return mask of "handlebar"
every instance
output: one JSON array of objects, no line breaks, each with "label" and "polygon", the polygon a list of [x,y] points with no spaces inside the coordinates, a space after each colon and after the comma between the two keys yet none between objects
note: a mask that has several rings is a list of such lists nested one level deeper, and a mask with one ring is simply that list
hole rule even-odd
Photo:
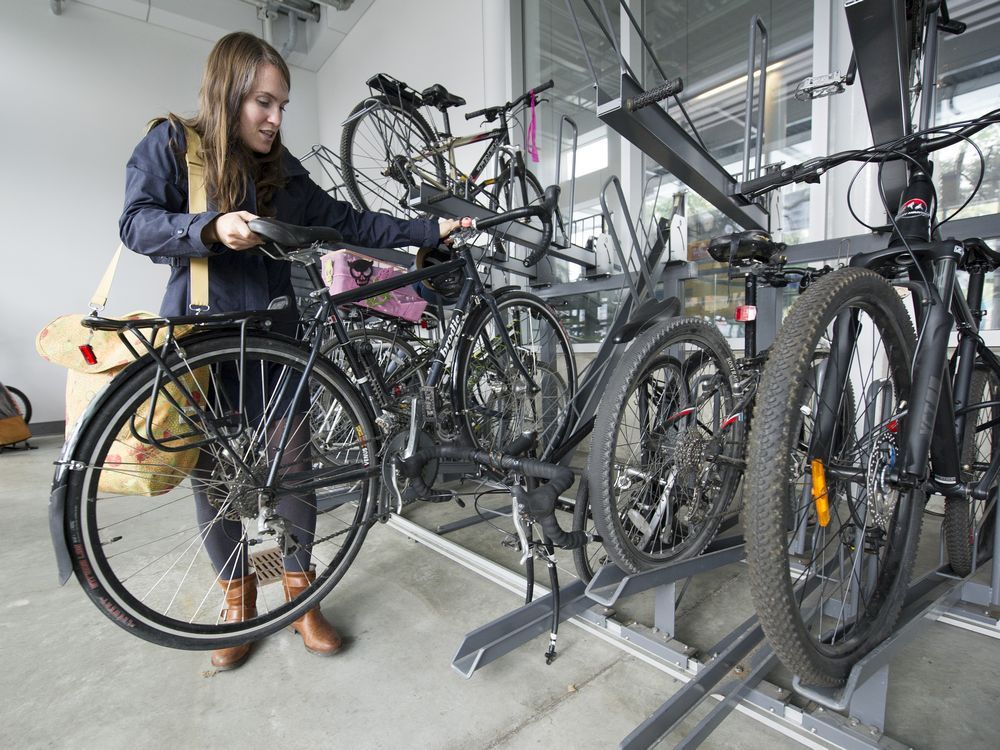
[{"label": "handlebar", "polygon": [[471,220],[467,228],[481,230],[508,223],[521,218],[537,217],[543,222],[542,237],[537,247],[522,261],[527,268],[534,265],[541,259],[548,249],[553,235],[553,227],[552,216],[558,202],[560,191],[559,185],[552,185],[545,190],[540,204],[517,208],[491,217],[479,220]]},{"label": "handlebar", "polygon": [[509,111],[519,105],[529,97],[532,93],[538,94],[551,88],[554,86],[554,81],[551,79],[548,81],[528,90],[516,99],[503,105],[488,107],[465,114],[464,116],[467,121],[482,116],[486,116],[487,120],[491,121],[496,118],[500,112]]},{"label": "handlebar", "polygon": [[860,161],[882,163],[911,158],[915,155],[926,154],[958,143],[992,124],[1000,123],[1000,109],[996,109],[977,119],[935,127],[866,149],[840,152],[787,167],[738,184],[737,193],[749,199],[785,185],[801,182],[817,182],[826,171],[849,161]]},{"label": "handlebar", "polygon": [[427,494],[430,490],[420,475],[426,463],[439,457],[459,461],[468,461],[499,472],[520,474],[524,476],[547,481],[542,486],[526,491],[516,488],[515,495],[526,512],[540,524],[546,536],[555,545],[564,549],[574,549],[582,547],[589,541],[589,536],[583,531],[563,531],[554,514],[556,499],[572,485],[575,478],[572,471],[564,467],[535,460],[506,454],[488,452],[460,446],[441,445],[419,451],[410,458],[396,458],[397,467],[412,483],[410,488],[417,496]]}]

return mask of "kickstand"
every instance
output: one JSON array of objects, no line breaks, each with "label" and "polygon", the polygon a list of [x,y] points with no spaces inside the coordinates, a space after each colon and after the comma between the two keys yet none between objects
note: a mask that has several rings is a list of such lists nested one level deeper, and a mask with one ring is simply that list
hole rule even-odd
[{"label": "kickstand", "polygon": [[543,536],[543,542],[550,581],[552,608],[552,614],[549,645],[545,655],[546,664],[551,665],[557,656],[556,645],[560,608],[560,594],[557,569],[553,546],[551,542]]}]

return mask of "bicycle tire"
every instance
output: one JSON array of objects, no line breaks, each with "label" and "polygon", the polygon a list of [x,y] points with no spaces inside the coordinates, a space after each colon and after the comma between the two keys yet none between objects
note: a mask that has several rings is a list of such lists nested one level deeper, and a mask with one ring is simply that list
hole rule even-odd
[{"label": "bicycle tire", "polygon": [[[340,371],[324,359],[317,360],[308,384],[307,415],[292,409],[290,394],[310,354],[298,343],[279,336],[248,333],[242,360],[239,333],[185,339],[182,352],[172,351],[165,360],[172,373],[200,373],[206,382],[176,395],[172,406],[188,414],[183,440],[208,437],[200,455],[213,457],[204,470],[200,459],[189,480],[158,496],[117,495],[101,487],[102,476],[131,471],[114,445],[132,423],[132,418],[148,403],[158,366],[151,361],[117,384],[83,432],[75,457],[84,468],[71,473],[67,489],[66,531],[77,577],[89,597],[113,622],[139,637],[164,646],[198,650],[236,645],[272,633],[318,605],[344,575],[358,553],[370,525],[377,490],[368,468],[378,450],[375,430],[366,404]],[[335,507],[317,514],[315,533],[308,549],[316,579],[293,601],[286,603],[280,586],[265,586],[267,553],[277,570],[269,582],[278,582],[283,565],[280,537],[268,538],[257,530],[261,499],[255,489],[269,469],[269,442],[275,442],[289,414],[296,420],[287,446],[301,445],[294,474],[279,475],[290,484],[331,477],[332,468],[309,457],[310,439],[298,432],[301,425],[315,426],[314,411],[324,412],[326,428],[342,435],[342,469],[354,472],[326,498]],[[225,592],[205,550],[203,531],[194,517],[193,481],[201,481],[217,517],[235,525],[234,551],[248,543],[255,553],[246,565],[258,575],[257,615],[242,622],[219,622]],[[293,505],[312,500],[290,492],[268,507],[288,526],[293,526]],[[211,422],[211,431],[191,403],[199,403]],[[226,443],[218,435],[221,430],[233,435],[239,427],[244,431]],[[142,465],[158,460],[155,453]]]},{"label": "bicycle tire", "polygon": [[[591,541],[586,544],[573,550],[574,567],[579,578],[586,583],[590,581],[598,570],[610,561],[607,551],[602,542],[598,541]],[[598,533],[593,517],[593,513],[589,499],[589,481],[585,471],[582,477],[578,477],[582,487],[575,500],[572,522],[572,530],[584,532],[592,535]]]},{"label": "bicycle tire", "polygon": [[[544,193],[544,189],[537,177],[529,170],[522,168],[517,168],[512,164],[507,166],[499,176],[489,195],[491,209],[498,212],[504,212],[524,206],[540,204]],[[524,188],[523,194],[518,185],[523,182]],[[515,187],[507,188],[513,182]]]},{"label": "bicycle tire", "polygon": [[[889,635],[902,607],[916,556],[922,518],[923,497],[918,491],[893,488],[884,480],[895,456],[895,438],[909,394],[914,337],[908,315],[894,288],[879,275],[865,269],[843,268],[828,274],[811,286],[793,305],[771,349],[761,379],[753,415],[745,483],[746,510],[744,520],[751,595],[766,638],[785,666],[806,683],[830,686],[842,685],[855,662]],[[825,524],[811,493],[811,472],[808,460],[816,414],[826,408],[820,402],[821,384],[810,381],[814,355],[839,313],[851,314],[859,323],[844,381],[850,387],[837,395],[836,420],[827,444],[816,449],[826,468],[828,519]],[[829,351],[836,351],[840,341],[832,340]]]},{"label": "bicycle tire", "polygon": [[382,94],[364,100],[354,107],[342,132],[340,151],[345,187],[357,210],[378,212],[383,211],[397,216],[401,209],[408,209],[409,183],[413,180],[405,163],[408,154],[425,154],[439,183],[443,186],[447,184],[446,165],[440,153],[429,153],[438,138],[421,113],[416,109],[398,102],[391,102]]},{"label": "bicycle tire", "polygon": [[511,291],[500,295],[496,300],[502,321],[528,372],[538,380],[539,391],[531,394],[510,352],[502,344],[497,323],[487,306],[481,307],[464,323],[456,356],[453,393],[458,421],[471,444],[484,450],[502,450],[525,432],[534,431],[537,435],[535,455],[543,461],[563,439],[569,427],[568,406],[576,392],[576,364],[571,342],[554,310],[541,299],[527,292]]},{"label": "bicycle tire", "polygon": [[594,520],[610,558],[626,573],[635,573],[700,554],[712,540],[739,485],[744,438],[742,420],[729,421],[734,409],[732,352],[716,326],[700,319],[679,317],[656,326],[636,339],[614,370],[597,413],[587,469]]},{"label": "bicycle tire", "polygon": [[25,393],[15,387],[7,386],[3,386],[8,392],[15,407],[21,415],[26,424],[30,423],[32,415],[32,408],[31,403]]},{"label": "bicycle tire", "polygon": [[[947,558],[954,572],[963,578],[973,571],[973,545],[978,533],[979,545],[977,559],[981,560],[992,548],[992,524],[996,518],[995,503],[989,500],[959,498],[945,498],[943,524]],[[965,433],[962,438],[961,460],[965,482],[974,482],[987,469],[991,458],[1000,443],[1000,424],[988,424],[1000,418],[1000,406],[994,405],[971,410],[967,416]],[[977,364],[970,381],[969,404],[986,403],[1000,398],[1000,380],[992,369]]]}]

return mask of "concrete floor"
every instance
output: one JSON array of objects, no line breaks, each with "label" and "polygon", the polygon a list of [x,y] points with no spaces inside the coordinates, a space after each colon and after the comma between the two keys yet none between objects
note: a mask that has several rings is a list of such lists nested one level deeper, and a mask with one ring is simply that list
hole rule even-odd
[{"label": "concrete floor", "polygon": [[[451,667],[452,656],[465,633],[520,605],[519,597],[386,526],[374,527],[354,567],[325,603],[324,612],[349,639],[349,648],[327,660],[307,654],[294,635],[283,631],[258,644],[247,663],[236,672],[214,673],[205,653],[168,650],[140,641],[114,626],[85,598],[75,581],[57,588],[46,514],[49,481],[62,439],[34,438],[38,451],[0,453],[0,501],[11,536],[0,551],[0,657],[0,748],[322,747],[327,748],[612,748],[682,684],[661,670],[580,629],[566,626],[560,630],[560,656],[551,667],[544,664],[545,639],[537,639],[464,680]],[[1000,641],[933,622],[892,666],[886,734],[914,748],[1000,748]],[[751,612],[742,566],[731,566],[695,582],[678,611],[678,638],[705,649]],[[733,713],[703,746],[710,748],[791,748],[799,744],[745,715]],[[515,553],[499,546],[500,533],[483,524],[450,535],[452,539],[516,568]],[[414,507],[410,519],[427,526],[469,514],[452,505]],[[638,597],[622,608],[619,617],[644,621],[651,617],[651,600]],[[660,744],[673,747],[683,736],[681,731]]]}]

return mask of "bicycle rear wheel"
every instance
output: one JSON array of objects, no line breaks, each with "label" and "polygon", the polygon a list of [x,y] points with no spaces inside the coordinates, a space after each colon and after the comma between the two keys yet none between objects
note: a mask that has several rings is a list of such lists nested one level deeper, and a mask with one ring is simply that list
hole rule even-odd
[{"label": "bicycle rear wheel", "polygon": [[[542,300],[526,292],[508,292],[498,299],[499,318],[495,318],[485,306],[467,321],[456,356],[455,392],[456,410],[470,440],[477,448],[502,451],[525,432],[536,432],[536,455],[543,459],[561,442],[569,425],[567,407],[576,392],[576,365],[570,341],[555,312]],[[501,326],[506,332],[513,348],[506,346],[500,334]],[[518,361],[532,378],[532,383],[526,381]]]},{"label": "bicycle rear wheel", "polygon": [[[1000,382],[993,370],[980,365],[974,370],[970,385],[969,404],[990,404],[968,412],[962,444],[961,460],[965,482],[973,482],[979,479],[989,466],[992,457],[1000,444],[1000,407],[995,403],[1000,397]],[[974,545],[978,544],[977,560],[991,550],[996,512],[996,505],[991,491],[989,500],[954,498],[945,498],[943,525],[948,560],[955,573],[961,576],[969,575],[973,570]]]},{"label": "bicycle rear wheel", "polygon": [[[746,480],[745,526],[751,594],[767,639],[786,667],[807,683],[832,686],[843,683],[855,662],[888,635],[898,616],[908,587],[919,540],[924,497],[917,491],[892,485],[888,480],[898,455],[896,442],[910,396],[914,338],[908,315],[893,287],[872,271],[847,267],[831,273],[814,284],[797,300],[781,328],[764,369],[753,415]],[[822,368],[817,367],[815,355],[820,349],[832,352]],[[826,494],[818,483],[825,478]]]},{"label": "bicycle rear wheel", "polygon": [[683,318],[667,321],[638,337],[615,369],[595,421],[587,470],[594,519],[609,556],[624,572],[635,573],[698,554],[711,542],[739,485],[744,422],[730,418],[734,410],[732,353],[716,327],[700,319]]},{"label": "bicycle rear wheel", "polygon": [[[205,649],[238,644],[271,633],[316,606],[344,575],[360,548],[369,527],[375,496],[372,464],[377,451],[376,434],[365,405],[343,375],[325,359],[318,360],[299,399],[294,398],[295,388],[302,380],[308,352],[289,339],[249,333],[242,351],[238,334],[193,338],[166,358],[170,373],[186,378],[184,388],[165,389],[153,361],[118,383],[84,431],[74,457],[83,467],[71,472],[67,490],[66,531],[78,579],[91,599],[116,624],[149,641],[176,648]],[[174,450],[198,444],[197,462],[185,481],[150,441],[144,415],[153,393],[173,421],[173,432],[159,431],[159,439]],[[226,581],[247,574],[257,575],[257,615],[243,622],[221,622]],[[287,554],[315,570],[315,581],[292,602],[285,602],[280,580]],[[120,486],[138,475],[166,477],[154,496],[130,494]],[[210,562],[209,532],[225,534],[226,563]],[[323,429],[324,456],[319,461],[309,432]],[[275,468],[277,448],[287,425],[284,459]],[[130,439],[146,440],[144,449],[128,451],[124,444]],[[263,489],[273,467],[277,477],[272,495]],[[195,492],[202,493],[199,508],[210,516],[196,518]]]},{"label": "bicycle rear wheel", "polygon": [[364,100],[355,107],[343,129],[340,149],[345,187],[357,209],[398,215],[401,208],[407,208],[408,189],[414,180],[410,165],[427,172],[443,187],[446,183],[445,159],[432,149],[437,136],[418,110],[398,103],[392,103],[385,96],[379,95]]}]

